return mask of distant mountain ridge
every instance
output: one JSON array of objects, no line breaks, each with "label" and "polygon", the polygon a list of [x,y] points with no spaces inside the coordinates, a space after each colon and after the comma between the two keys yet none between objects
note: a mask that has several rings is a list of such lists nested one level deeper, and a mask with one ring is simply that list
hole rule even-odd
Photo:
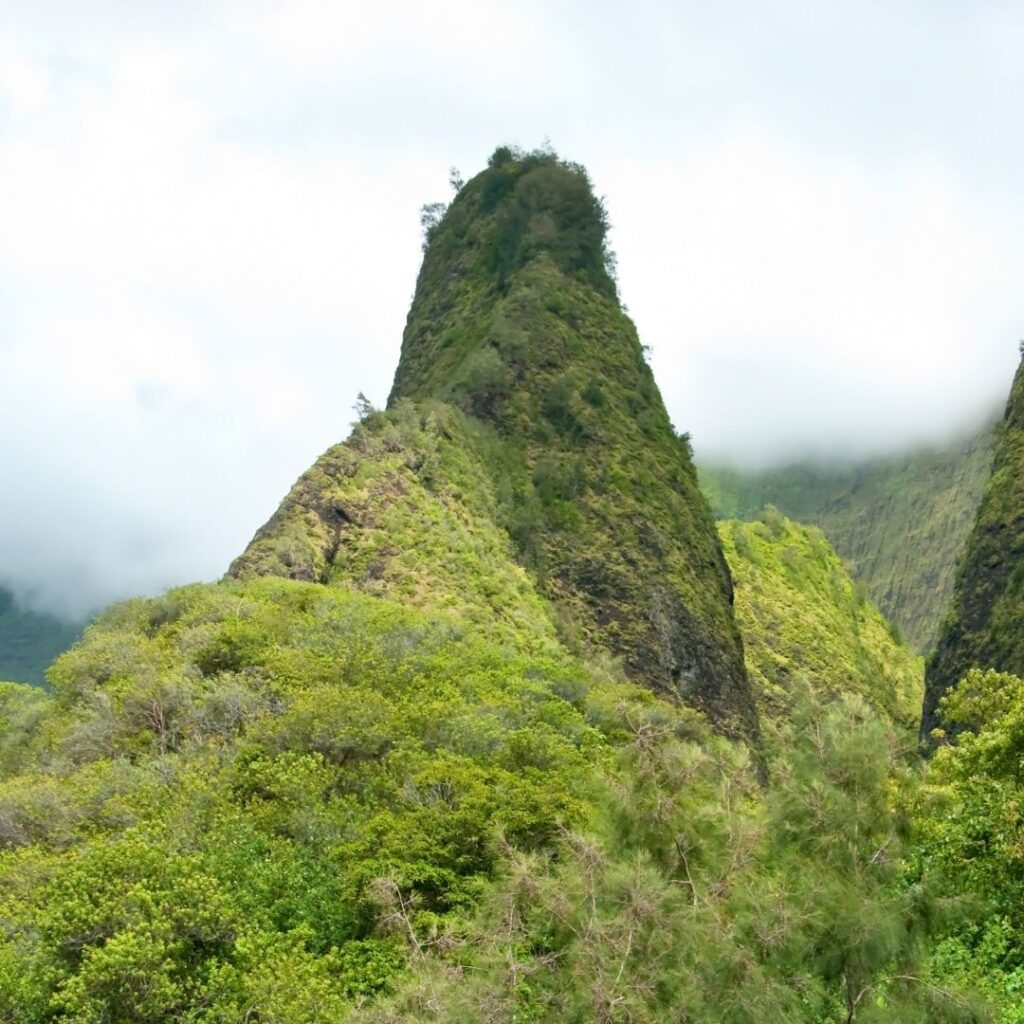
[{"label": "distant mountain ridge", "polygon": [[39,685],[45,682],[45,670],[52,661],[72,644],[84,627],[84,623],[70,622],[55,616],[19,607],[13,593],[0,586],[0,679]]},{"label": "distant mountain ridge", "polygon": [[932,648],[952,597],[956,563],[973,523],[992,460],[993,428],[987,427],[973,435],[941,447],[865,461],[844,467],[802,462],[763,471],[744,472],[709,462],[698,463],[701,484],[718,518],[753,520],[764,506],[773,505],[794,521],[819,527],[849,566],[852,576],[863,585],[868,596],[919,652]]}]

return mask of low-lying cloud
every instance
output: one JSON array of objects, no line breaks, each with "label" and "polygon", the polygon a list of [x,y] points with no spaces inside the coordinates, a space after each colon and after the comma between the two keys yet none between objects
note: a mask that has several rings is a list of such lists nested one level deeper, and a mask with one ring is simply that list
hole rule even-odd
[{"label": "low-lying cloud", "polygon": [[755,465],[806,455],[858,457],[969,430],[1006,395],[1023,318],[1020,177],[1024,153],[1016,128],[1024,18],[1014,5],[866,5],[648,4],[385,4],[372,8],[300,0],[252,5],[23,5],[0,36],[0,368],[0,579],[36,606],[76,615],[116,598],[219,575],[318,452],[346,435],[357,391],[384,402],[419,261],[418,205],[444,196],[449,164],[472,174],[498,142],[552,140],[564,154],[587,164],[611,211],[623,296],[636,320],[677,427],[692,432],[699,454]]}]

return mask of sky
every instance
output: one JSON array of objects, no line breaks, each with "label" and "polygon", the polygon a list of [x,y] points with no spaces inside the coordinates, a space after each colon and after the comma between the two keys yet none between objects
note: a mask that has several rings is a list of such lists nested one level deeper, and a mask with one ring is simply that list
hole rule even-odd
[{"label": "sky", "polygon": [[609,209],[622,298],[636,322],[677,429],[690,431],[699,457],[761,467],[803,456],[852,459],[945,440],[976,427],[1005,400],[1024,328],[1024,100],[1024,5],[1014,2],[595,2],[210,2],[0,1],[0,580],[29,605],[77,616],[115,599],[220,575],[316,455],[348,434],[357,393],[385,402],[420,259],[419,206],[449,197],[449,167],[471,176],[500,142],[553,147],[586,167]]}]

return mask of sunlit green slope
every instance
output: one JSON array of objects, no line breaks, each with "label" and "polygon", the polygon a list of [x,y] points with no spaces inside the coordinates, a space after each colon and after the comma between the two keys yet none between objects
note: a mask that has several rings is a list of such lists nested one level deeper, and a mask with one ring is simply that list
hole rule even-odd
[{"label": "sunlit green slope", "polygon": [[752,520],[769,503],[796,521],[820,527],[873,601],[916,650],[925,651],[932,647],[951,598],[956,559],[968,535],[989,469],[992,437],[988,429],[976,437],[941,448],[867,462],[847,467],[802,463],[760,472],[741,472],[705,463],[700,466],[700,480],[718,518]]},{"label": "sunlit green slope", "polygon": [[922,659],[903,646],[887,623],[850,578],[843,563],[819,529],[797,525],[769,506],[755,522],[726,521],[718,525],[734,580],[737,617],[742,630],[748,667],[763,715],[774,717],[786,714],[794,693],[808,686],[823,700],[854,693],[888,717],[911,729],[917,723],[923,684]]}]

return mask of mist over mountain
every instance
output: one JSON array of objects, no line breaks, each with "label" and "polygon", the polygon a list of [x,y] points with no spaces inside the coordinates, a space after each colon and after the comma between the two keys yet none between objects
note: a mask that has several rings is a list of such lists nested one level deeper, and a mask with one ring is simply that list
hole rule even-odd
[{"label": "mist over mountain", "polygon": [[[699,486],[689,437],[673,427],[636,329],[620,303],[605,209],[584,169],[551,151],[501,146],[448,203],[424,209],[424,255],[386,408],[361,400],[351,434],[312,462],[220,578],[109,606],[47,670],[49,690],[0,680],[0,1018],[30,1024],[272,1021],[276,1024],[463,1024],[467,1021],[787,1024],[1011,1024],[1019,1015],[1022,885],[1018,882],[1022,679],[973,663],[1012,648],[1021,577],[1018,377],[939,649],[968,671],[935,709],[950,731],[930,762],[922,762],[916,732],[923,663],[867,598],[823,533],[766,508],[751,522],[716,522]],[[986,440],[868,467],[838,487],[840,517],[874,545],[890,520],[929,557],[970,506],[968,487],[988,453]],[[800,466],[769,485],[820,502],[823,481]],[[721,491],[735,507],[759,488],[736,476]]]},{"label": "mist over mountain", "polygon": [[68,621],[21,607],[11,592],[0,588],[0,679],[42,685],[45,671],[53,660],[77,639],[85,625],[84,621]]},{"label": "mist over mountain", "polygon": [[1024,16],[1012,4],[904,5],[898,17],[883,5],[641,4],[630,10],[597,2],[583,18],[575,5],[449,3],[440,11],[399,4],[355,12],[315,0],[271,1],[242,19],[230,4],[92,8],[57,1],[9,6],[0,47],[0,216],[0,456],[6,479],[0,510],[0,579],[35,605],[69,613],[186,580],[216,578],[296,476],[328,444],[346,437],[357,392],[385,404],[419,254],[418,207],[449,198],[448,167],[472,168],[493,145],[494,128],[530,147],[548,136],[584,161],[608,205],[621,294],[647,346],[670,417],[706,457],[762,467],[809,454],[857,459],[961,431],[1003,396],[1024,314],[1018,292],[1024,219],[1018,187],[1024,152],[1016,126]]},{"label": "mist over mountain", "polygon": [[799,522],[820,527],[870,597],[919,652],[931,650],[952,599],[956,564],[973,524],[991,466],[995,427],[990,424],[946,444],[857,462],[807,460],[757,472],[704,461],[700,465],[701,483],[718,518],[756,519],[765,506],[774,506]]}]

